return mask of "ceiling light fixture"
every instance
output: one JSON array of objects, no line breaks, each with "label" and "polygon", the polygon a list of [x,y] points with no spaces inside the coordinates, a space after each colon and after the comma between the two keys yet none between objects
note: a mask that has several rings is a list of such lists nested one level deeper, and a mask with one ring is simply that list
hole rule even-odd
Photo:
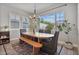
[{"label": "ceiling light fixture", "polygon": [[36,4],[34,4],[34,15],[30,16],[31,19],[36,19]]}]

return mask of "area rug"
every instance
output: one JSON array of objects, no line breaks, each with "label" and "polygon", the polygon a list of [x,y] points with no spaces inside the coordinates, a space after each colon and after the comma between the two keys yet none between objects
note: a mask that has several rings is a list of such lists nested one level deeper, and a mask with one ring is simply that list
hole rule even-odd
[{"label": "area rug", "polygon": [[[12,42],[12,46],[14,50],[19,54],[17,55],[33,55],[32,52],[32,46],[29,45],[24,43],[20,44],[20,43],[13,44]],[[48,55],[48,54],[41,51],[40,50],[38,55]]]},{"label": "area rug", "polygon": [[13,49],[20,55],[31,55],[32,53],[32,46],[29,45],[24,43],[23,44],[17,43],[16,44],[12,44]]},{"label": "area rug", "polygon": [[[18,42],[13,42],[11,43],[13,50],[15,50],[18,54],[19,55],[32,55],[32,49],[33,47],[25,43],[22,43],[22,44]],[[59,45],[58,44],[57,49],[56,55],[60,55],[61,51],[62,53],[63,46]],[[48,54],[42,51],[41,52],[40,50],[38,55],[48,55]]]}]

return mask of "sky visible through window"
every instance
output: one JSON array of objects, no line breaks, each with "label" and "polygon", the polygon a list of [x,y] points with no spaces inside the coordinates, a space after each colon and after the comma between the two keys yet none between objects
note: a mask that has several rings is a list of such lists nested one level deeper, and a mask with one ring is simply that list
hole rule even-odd
[{"label": "sky visible through window", "polygon": [[45,16],[41,16],[41,17],[43,20],[44,21],[50,22],[51,23],[55,23],[55,18],[57,22],[63,22],[64,20],[64,13],[63,12],[59,12],[59,13],[50,14]]}]

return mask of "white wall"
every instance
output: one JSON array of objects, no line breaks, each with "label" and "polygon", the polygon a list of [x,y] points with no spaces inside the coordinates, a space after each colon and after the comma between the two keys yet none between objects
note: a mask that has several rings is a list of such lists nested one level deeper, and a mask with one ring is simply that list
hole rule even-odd
[{"label": "white wall", "polygon": [[[0,7],[0,26],[1,24],[1,5]],[[1,31],[1,27],[0,29]]]},{"label": "white wall", "polygon": [[[75,44],[78,44],[78,38],[77,31],[78,33],[77,26],[77,4],[68,4],[68,6],[64,8],[65,15],[65,19],[67,19],[71,24],[72,26],[73,24],[72,29],[72,30],[69,35],[70,35],[70,41]],[[74,24],[76,25],[73,25]]]},{"label": "white wall", "polygon": [[77,25],[78,29],[78,55],[79,53],[79,3],[78,6],[78,17],[77,24],[78,26]]},{"label": "white wall", "polygon": [[[6,6],[2,4],[0,4],[0,8],[1,6],[0,11],[0,20],[1,24],[0,22],[1,25],[0,26],[9,26],[9,22],[10,18],[9,20],[9,14],[12,13],[13,13],[21,17],[23,16],[27,16],[29,15],[25,12],[21,10],[8,6]],[[19,30],[21,29],[17,29],[11,30],[9,27],[10,33],[10,39],[12,40],[19,37],[20,35],[20,31]],[[21,21],[21,18],[20,19]],[[14,34],[14,35],[13,36],[13,34]]]},{"label": "white wall", "polygon": [[[78,45],[78,35],[77,35],[78,30],[77,30],[77,4],[69,4],[67,6],[62,8],[63,11],[64,11],[65,15],[65,19],[68,20],[68,22],[70,22],[72,27],[72,30],[69,35],[70,36],[70,40],[74,44]],[[62,38],[59,39],[62,40],[64,39],[64,41],[67,41],[63,37],[66,35],[63,36],[63,34],[60,37],[62,36]],[[73,24],[75,24],[74,26]],[[64,37],[67,38],[67,37]],[[63,38],[63,39],[62,38]]]},{"label": "white wall", "polygon": [[[1,25],[8,25],[8,23],[9,13],[14,13],[20,16],[28,16],[28,14],[27,13],[23,11],[9,6],[1,5]],[[4,23],[4,21],[5,21],[5,22]]]}]

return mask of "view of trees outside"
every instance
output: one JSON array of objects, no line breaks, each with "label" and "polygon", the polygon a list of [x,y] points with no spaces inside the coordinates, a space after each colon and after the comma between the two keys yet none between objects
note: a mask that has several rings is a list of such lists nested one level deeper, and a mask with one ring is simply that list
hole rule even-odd
[{"label": "view of trees outside", "polygon": [[44,31],[48,33],[51,33],[52,28],[53,30],[54,24],[43,20],[41,20],[40,23],[47,24],[47,26],[45,30]]},{"label": "view of trees outside", "polygon": [[57,25],[62,24],[64,21],[64,13],[62,12],[58,12],[60,13],[49,14],[51,15],[41,16],[40,19],[40,26],[42,26],[41,23],[45,24],[46,25],[47,25],[44,31],[44,29],[40,29],[43,31],[47,33],[51,33],[51,30],[54,29],[55,23],[57,23]]}]

